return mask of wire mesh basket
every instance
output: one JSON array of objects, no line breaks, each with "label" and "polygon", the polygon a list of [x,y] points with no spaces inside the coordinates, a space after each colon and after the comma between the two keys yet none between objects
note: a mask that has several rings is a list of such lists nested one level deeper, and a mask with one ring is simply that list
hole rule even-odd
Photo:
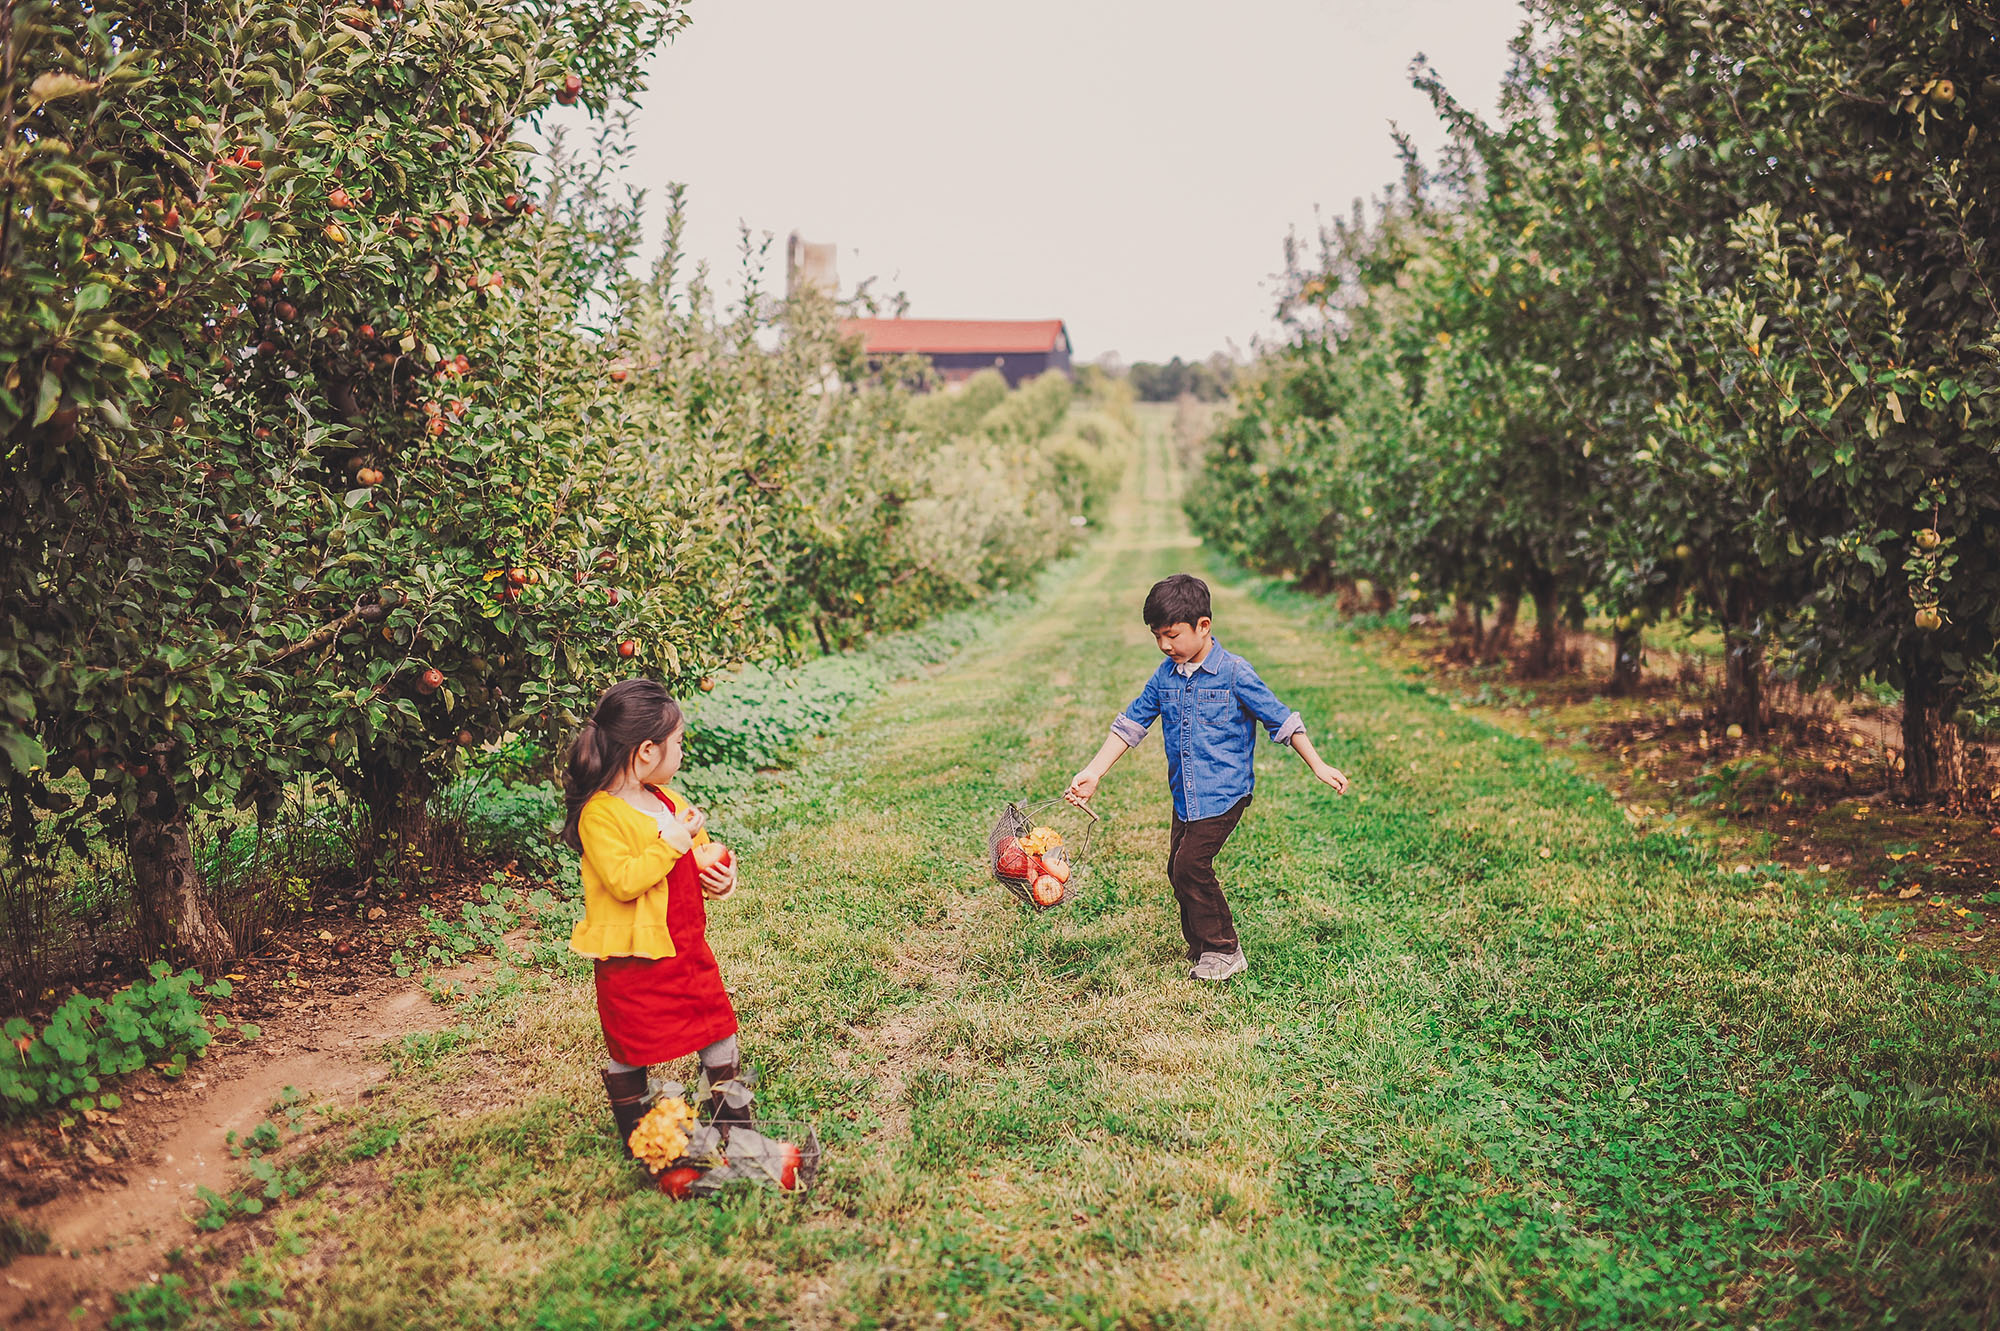
[{"label": "wire mesh basket", "polygon": [[815,1187],[822,1157],[822,1148],[815,1125],[761,1120],[756,1126],[704,1123],[690,1132],[688,1151],[657,1176],[659,1189],[677,1197],[714,1195],[732,1184],[765,1187],[796,1194],[808,1193]]},{"label": "wire mesh basket", "polygon": [[989,838],[989,867],[995,879],[1032,910],[1047,910],[1071,900],[1078,894],[1087,873],[1091,845],[1100,816],[1086,805],[1073,805],[1060,797],[1037,802],[1010,802],[1001,813]]},{"label": "wire mesh basket", "polygon": [[650,1108],[627,1141],[631,1150],[655,1176],[659,1189],[677,1198],[712,1195],[738,1183],[800,1194],[811,1191],[816,1182],[823,1153],[816,1124],[757,1118],[750,1123],[703,1116],[698,1109],[718,1110],[723,1103],[738,1112],[753,1105],[756,1072],[746,1067],[742,1075],[712,1086],[705,1068],[694,1106],[690,1106],[681,1083],[658,1077],[648,1079]]}]

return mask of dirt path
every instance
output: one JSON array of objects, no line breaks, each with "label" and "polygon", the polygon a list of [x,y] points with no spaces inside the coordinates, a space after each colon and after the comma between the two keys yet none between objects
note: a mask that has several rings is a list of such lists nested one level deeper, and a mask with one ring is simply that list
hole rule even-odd
[{"label": "dirt path", "polygon": [[[385,979],[313,1010],[266,1025],[257,1041],[216,1051],[196,1064],[180,1082],[128,1092],[123,1110],[107,1119],[132,1146],[126,1158],[111,1160],[91,1146],[103,1163],[85,1180],[62,1177],[25,1142],[16,1142],[8,1167],[18,1194],[48,1199],[22,1210],[21,1219],[49,1235],[45,1254],[19,1257],[0,1269],[0,1325],[15,1330],[101,1326],[115,1309],[116,1296],[160,1270],[167,1254],[195,1236],[194,1221],[206,1210],[199,1189],[226,1195],[240,1185],[240,1163],[229,1151],[230,1133],[245,1138],[267,1119],[289,1090],[309,1104],[351,1104],[388,1073],[380,1050],[389,1042],[447,1024],[424,990],[406,980]],[[491,958],[432,975],[439,981],[475,982],[491,969]]]}]

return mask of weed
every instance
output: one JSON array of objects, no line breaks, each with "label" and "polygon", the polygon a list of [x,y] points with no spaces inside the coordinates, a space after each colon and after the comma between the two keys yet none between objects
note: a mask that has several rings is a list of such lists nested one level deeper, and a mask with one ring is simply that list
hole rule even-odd
[{"label": "weed", "polygon": [[[103,1001],[80,993],[65,1001],[38,1031],[22,1018],[9,1018],[0,1031],[15,1048],[17,1058],[0,1060],[0,1112],[12,1115],[61,1104],[74,1111],[118,1107],[120,1097],[104,1089],[104,1083],[161,1059],[161,1071],[177,1076],[222,1032],[232,1028],[229,1018],[203,1012],[201,996],[226,997],[233,991],[228,979],[205,983],[192,969],[174,974],[165,963],[154,963],[149,979],[132,984]],[[255,1025],[239,1024],[235,1028],[243,1039],[258,1035]]]},{"label": "weed", "polygon": [[16,1256],[40,1255],[48,1250],[50,1239],[46,1231],[12,1215],[0,1216],[0,1267],[12,1261]]}]

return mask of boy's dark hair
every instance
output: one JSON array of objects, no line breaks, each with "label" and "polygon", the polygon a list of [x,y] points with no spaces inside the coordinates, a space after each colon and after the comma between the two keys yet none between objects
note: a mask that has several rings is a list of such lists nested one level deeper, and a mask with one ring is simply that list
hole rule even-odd
[{"label": "boy's dark hair", "polygon": [[600,699],[592,715],[570,745],[566,755],[565,788],[566,817],[560,838],[573,849],[582,850],[578,828],[582,808],[597,793],[613,783],[628,766],[640,745],[648,741],[663,743],[683,722],[681,709],[660,683],[647,679],[629,679],[613,685]]},{"label": "boy's dark hair", "polygon": [[1184,573],[1173,575],[1155,584],[1148,593],[1143,611],[1147,627],[1156,632],[1172,624],[1185,623],[1193,627],[1201,618],[1212,618],[1209,586],[1199,578]]}]

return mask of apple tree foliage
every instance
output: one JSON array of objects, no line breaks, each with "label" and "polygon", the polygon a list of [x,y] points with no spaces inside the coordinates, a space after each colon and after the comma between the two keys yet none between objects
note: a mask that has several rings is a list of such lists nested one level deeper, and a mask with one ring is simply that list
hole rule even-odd
[{"label": "apple tree foliage", "polygon": [[[678,0],[604,0],[580,4],[391,0],[373,6],[232,4],[58,6],[31,0],[1,8],[0,420],[6,441],[0,563],[0,762],[13,855],[106,835],[128,845],[143,931],[154,945],[209,963],[232,949],[203,894],[188,840],[192,812],[272,808],[297,777],[336,781],[366,810],[367,874],[401,874],[426,851],[428,798],[477,747],[508,733],[557,742],[613,678],[643,672],[684,688],[720,666],[899,626],[1045,560],[1069,539],[1054,440],[1036,439],[1003,468],[990,441],[941,440],[913,419],[910,395],[859,373],[825,303],[784,307],[751,286],[740,305],[720,310],[704,274],[678,272],[679,194],[671,199],[669,244],[650,278],[637,279],[641,200],[623,185],[621,114],[649,54],[686,21]],[[598,141],[575,149],[540,121],[552,100],[592,111]],[[966,473],[983,467],[1008,479],[972,513]],[[995,560],[974,520],[1010,532],[1010,554]],[[968,449],[965,468],[939,470],[948,450]]]},{"label": "apple tree foliage", "polygon": [[[1994,74],[2000,23],[1988,9],[1952,0],[1805,9],[1772,1],[1607,4],[1536,0],[1494,118],[1475,116],[1420,70],[1453,137],[1443,172],[1416,172],[1376,215],[1331,229],[1319,263],[1295,263],[1286,297],[1298,334],[1237,392],[1238,414],[1219,436],[1196,521],[1250,559],[1327,578],[1411,578],[1426,594],[1505,598],[1514,578],[1554,585],[1554,612],[1573,621],[1588,604],[1609,615],[1634,660],[1641,626],[1662,614],[1689,613],[1721,628],[1729,649],[1723,710],[1752,728],[1763,719],[1766,664],[1814,684],[1886,680],[1905,690],[1904,785],[1917,798],[1951,797],[1963,778],[1953,714],[2000,643],[2000,455],[1993,446],[2000,315],[1992,242],[2000,224],[2000,77]],[[1237,501],[1277,459],[1310,485],[1311,502],[1281,501],[1276,511],[1327,509],[1316,530],[1294,520],[1282,534]]]},{"label": "apple tree foliage", "polygon": [[[8,452],[0,593],[10,830],[21,838],[78,796],[72,773],[129,841],[145,932],[207,961],[229,950],[193,882],[185,815],[200,804],[267,804],[293,772],[322,769],[355,785],[391,823],[418,755],[549,704],[546,656],[592,654],[643,615],[527,586],[505,596],[482,574],[500,564],[549,578],[592,560],[605,522],[590,499],[616,412],[577,325],[578,299],[603,287],[621,260],[617,206],[539,178],[513,129],[556,97],[608,101],[635,87],[640,59],[683,20],[673,4],[519,5],[434,0],[377,7],[243,3],[6,7],[4,285],[0,418]],[[611,219],[594,233],[567,216],[595,209]]]}]

